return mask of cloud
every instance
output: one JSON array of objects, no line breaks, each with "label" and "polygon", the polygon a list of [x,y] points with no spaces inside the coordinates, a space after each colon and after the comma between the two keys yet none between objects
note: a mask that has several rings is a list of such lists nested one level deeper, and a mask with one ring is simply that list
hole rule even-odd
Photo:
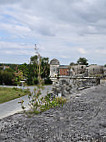
[{"label": "cloud", "polygon": [[13,43],[9,42],[0,41],[0,49],[8,49],[6,48],[10,49],[11,47],[12,51],[14,49],[30,49],[34,47],[30,45],[20,44],[22,43],[18,43],[14,42],[16,43],[12,42]]},{"label": "cloud", "polygon": [[19,1],[17,0],[0,0],[0,5],[4,5],[17,3]]},{"label": "cloud", "polygon": [[106,49],[100,49],[102,50],[99,49],[95,51],[97,52],[96,53],[102,54],[106,55]]},{"label": "cloud", "polygon": [[82,54],[86,54],[86,53],[85,49],[81,48],[78,48],[78,52]]},{"label": "cloud", "polygon": [[[95,61],[99,64],[103,64],[106,62],[105,58],[101,59],[104,54],[106,42],[106,1],[104,0],[70,0],[72,1],[66,0],[32,0],[28,1],[24,0],[18,1],[20,0],[0,0],[0,49],[5,47],[5,54],[14,54],[15,51],[23,56],[23,61],[25,57],[26,59],[25,55],[32,55],[35,42],[39,46],[42,56],[47,56],[51,59],[55,57],[59,59],[63,64],[67,62],[76,61],[79,57],[84,55],[88,58],[91,63]],[[99,60],[97,59],[99,56]]]}]

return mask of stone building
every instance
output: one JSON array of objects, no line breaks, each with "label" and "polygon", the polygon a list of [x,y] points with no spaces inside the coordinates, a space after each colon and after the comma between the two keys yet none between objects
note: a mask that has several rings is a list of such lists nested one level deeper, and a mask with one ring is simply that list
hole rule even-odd
[{"label": "stone building", "polygon": [[52,59],[50,62],[50,77],[52,81],[55,81],[58,75],[59,70],[58,70],[60,65],[59,61],[56,59]]},{"label": "stone building", "polygon": [[74,65],[72,66],[71,67],[71,68],[74,73],[74,75],[80,74],[84,74],[86,71],[86,65]]},{"label": "stone building", "polygon": [[99,77],[104,75],[104,71],[106,74],[106,72],[103,67],[104,66],[96,65],[91,65],[87,67],[86,65],[71,65],[73,66],[67,65],[60,65],[60,63],[57,59],[53,59],[52,61],[51,59],[50,66],[50,77],[52,81],[56,81],[57,77],[68,77],[66,76],[75,77],[83,77],[92,76]]},{"label": "stone building", "polygon": [[66,96],[75,92],[81,89],[93,86],[100,84],[100,77],[104,75],[104,71],[103,66],[95,65],[91,65],[88,67],[85,65],[71,65],[73,66],[67,65],[60,65],[59,61],[56,59],[52,59],[50,63],[50,77],[53,82],[53,89],[52,89],[55,95],[60,96]]},{"label": "stone building", "polygon": [[102,68],[104,69],[104,74],[106,77],[106,67]]},{"label": "stone building", "polygon": [[103,66],[97,65],[89,65],[91,66],[87,67],[88,71],[88,76],[99,76],[104,74],[104,70]]},{"label": "stone building", "polygon": [[59,76],[69,76],[70,74],[70,66],[62,65],[60,65],[58,69],[59,71]]}]

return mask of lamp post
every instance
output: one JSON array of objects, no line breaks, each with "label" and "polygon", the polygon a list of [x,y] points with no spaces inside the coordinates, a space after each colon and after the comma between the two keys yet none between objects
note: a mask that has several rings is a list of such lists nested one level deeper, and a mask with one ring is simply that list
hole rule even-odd
[{"label": "lamp post", "polygon": [[38,51],[37,45],[35,43],[35,51],[37,52],[35,52],[38,56],[38,71],[39,69],[38,74],[38,79],[40,85],[41,82],[41,73],[40,75],[41,69],[41,57]]}]

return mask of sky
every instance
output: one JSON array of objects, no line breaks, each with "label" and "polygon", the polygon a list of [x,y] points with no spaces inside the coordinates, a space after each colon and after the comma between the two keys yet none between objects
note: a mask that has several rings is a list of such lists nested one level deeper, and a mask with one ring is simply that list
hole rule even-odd
[{"label": "sky", "polygon": [[61,64],[69,64],[72,62],[76,62],[81,57],[85,57],[88,61],[89,64],[95,64],[102,65],[106,64],[106,0],[0,0],[0,63],[19,63],[17,64],[25,63],[29,63],[30,57],[35,55],[35,51],[34,49],[36,44],[40,54],[44,57],[49,57],[50,60],[54,58],[59,60]]}]

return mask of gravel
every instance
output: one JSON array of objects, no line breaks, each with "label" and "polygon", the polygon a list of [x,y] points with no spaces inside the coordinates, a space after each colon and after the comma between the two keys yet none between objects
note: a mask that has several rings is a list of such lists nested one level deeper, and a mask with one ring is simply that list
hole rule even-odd
[{"label": "gravel", "polygon": [[70,100],[62,107],[51,109],[38,115],[34,115],[33,117],[29,117],[24,114],[20,113],[10,116],[0,120],[0,142],[106,142],[106,84],[101,84],[101,85],[89,88],[81,91],[76,94],[70,96]]}]

